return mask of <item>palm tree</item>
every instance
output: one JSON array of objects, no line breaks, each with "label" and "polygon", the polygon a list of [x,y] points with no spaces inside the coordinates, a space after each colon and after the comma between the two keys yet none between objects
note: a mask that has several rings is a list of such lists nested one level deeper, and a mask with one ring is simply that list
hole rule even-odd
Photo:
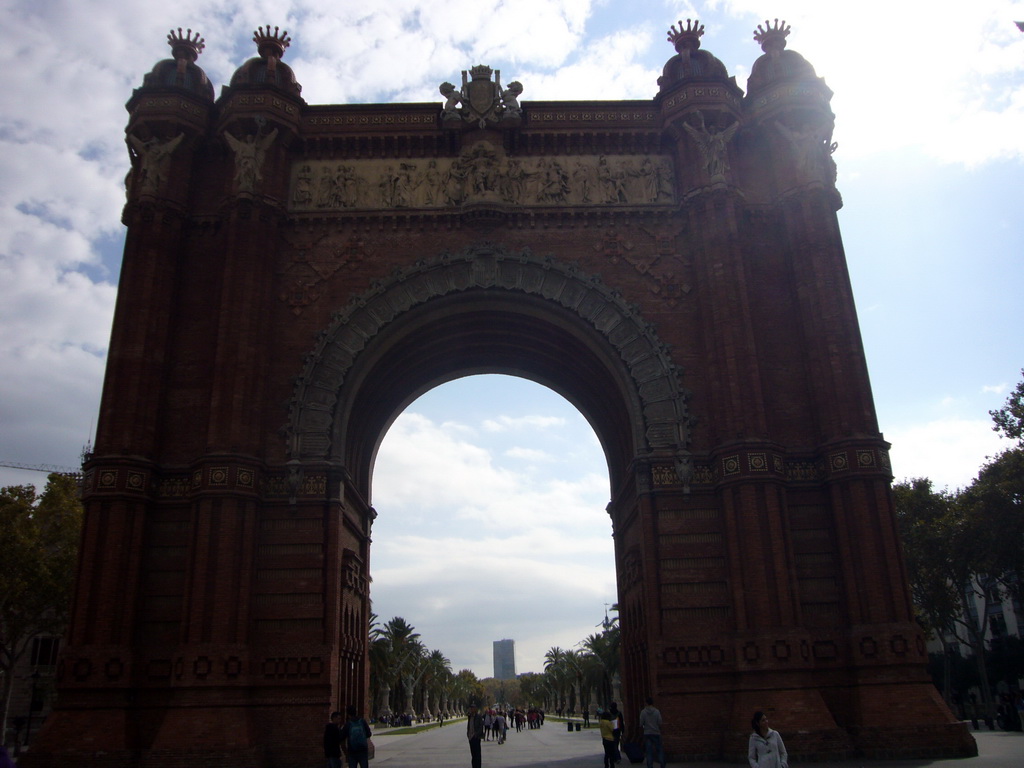
[{"label": "palm tree", "polygon": [[425,716],[431,716],[433,713],[430,705],[432,692],[436,697],[439,710],[443,709],[446,690],[451,673],[451,663],[440,650],[433,650],[426,656],[423,669],[423,700],[422,711]]},{"label": "palm tree", "polygon": [[389,714],[392,710],[392,692],[401,685],[402,700],[394,702],[399,710],[412,710],[412,686],[410,679],[419,665],[424,649],[414,628],[403,617],[394,617],[381,628],[374,627],[371,631],[371,666],[371,675],[375,677],[379,688],[380,710]]},{"label": "palm tree", "polygon": [[567,651],[557,646],[549,649],[545,654],[544,672],[548,677],[555,695],[555,710],[561,710],[567,708],[567,697],[565,693],[566,685],[571,680],[567,658]]},{"label": "palm tree", "polygon": [[370,710],[373,715],[388,711],[388,702],[390,691],[388,672],[390,664],[390,647],[382,628],[378,622],[379,616],[371,611],[369,618],[369,657],[371,701]]},{"label": "palm tree", "polygon": [[565,651],[564,662],[566,670],[566,676],[568,679],[572,696],[569,703],[569,711],[572,712],[582,709],[582,697],[581,693],[583,679],[582,662],[582,654],[579,650],[572,649]]},{"label": "palm tree", "polygon": [[385,630],[392,648],[392,663],[395,682],[401,685],[401,699],[395,701],[398,710],[414,715],[414,687],[421,673],[426,649],[420,640],[420,636],[404,618],[395,617],[387,623]]},{"label": "palm tree", "polygon": [[592,634],[585,639],[582,644],[587,653],[596,662],[596,666],[592,668],[592,673],[599,677],[592,682],[599,692],[600,700],[606,704],[615,699],[614,685],[619,669],[619,656],[620,634],[618,625],[613,623],[610,628],[600,633]]}]

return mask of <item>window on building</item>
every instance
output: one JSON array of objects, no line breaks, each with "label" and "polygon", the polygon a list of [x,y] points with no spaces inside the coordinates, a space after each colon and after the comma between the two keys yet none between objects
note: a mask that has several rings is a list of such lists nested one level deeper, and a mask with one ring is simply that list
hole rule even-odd
[{"label": "window on building", "polygon": [[55,666],[57,662],[57,658],[59,650],[60,638],[52,637],[35,637],[33,641],[31,653],[31,664],[33,667],[46,666]]}]

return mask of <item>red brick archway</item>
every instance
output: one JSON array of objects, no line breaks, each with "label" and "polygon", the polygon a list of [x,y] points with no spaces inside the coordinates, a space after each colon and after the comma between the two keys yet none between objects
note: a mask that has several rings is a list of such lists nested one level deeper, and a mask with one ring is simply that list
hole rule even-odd
[{"label": "red brick archway", "polygon": [[387,427],[404,406],[431,387],[466,373],[499,372],[524,376],[554,389],[575,405],[593,425],[606,452],[613,488],[621,487],[638,457],[688,463],[689,419],[678,370],[652,328],[599,279],[549,257],[538,258],[527,252],[509,253],[499,246],[483,245],[417,265],[396,275],[337,315],[309,355],[292,402],[289,436],[294,461],[335,463],[346,468],[362,496],[368,498],[373,457]]},{"label": "red brick archway", "polygon": [[128,103],[133,166],[124,216],[127,238],[94,456],[86,464],[85,523],[76,600],[59,673],[59,702],[23,761],[28,765],[173,766],[247,764],[287,768],[317,761],[319,731],[330,708],[366,699],[371,466],[390,421],[419,393],[460,374],[489,371],[522,374],[563,394],[591,420],[608,460],[623,651],[624,711],[632,731],[642,696],[655,695],[667,720],[666,749],[676,759],[742,754],[750,712],[768,708],[796,756],[966,756],[976,748],[924,675],[925,645],[912,613],[892,510],[887,444],[878,429],[838,224],[828,88],[799,55],[785,50],[785,30],[768,30],[745,95],[688,28],[651,101],[522,102],[485,67],[474,68],[445,104],[307,106],[282,55],[284,42],[261,31],[260,56],[242,65],[219,100],[196,64],[197,44],[171,36],[175,59],[158,63]]}]

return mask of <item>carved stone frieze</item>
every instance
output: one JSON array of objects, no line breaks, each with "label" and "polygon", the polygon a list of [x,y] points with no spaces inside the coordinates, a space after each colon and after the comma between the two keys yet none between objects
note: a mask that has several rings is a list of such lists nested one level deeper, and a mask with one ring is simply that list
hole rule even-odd
[{"label": "carved stone frieze", "polygon": [[587,155],[569,158],[508,156],[502,149],[481,142],[468,148],[457,158],[388,160],[384,159],[324,160],[305,159],[293,164],[289,200],[291,212],[316,212],[354,210],[433,209],[485,202],[522,206],[660,205],[674,202],[672,161],[666,156],[631,155],[623,156]]}]

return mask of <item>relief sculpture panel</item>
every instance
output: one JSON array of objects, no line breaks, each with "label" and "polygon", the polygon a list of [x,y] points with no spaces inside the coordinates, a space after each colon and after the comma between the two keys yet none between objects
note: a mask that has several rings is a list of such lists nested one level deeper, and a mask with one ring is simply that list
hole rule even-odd
[{"label": "relief sculpture panel", "polygon": [[508,157],[503,151],[481,143],[466,149],[459,157],[397,160],[303,160],[293,164],[289,200],[292,212],[316,211],[441,208],[484,202],[526,206],[652,205],[673,203],[673,168],[669,158],[648,155],[556,157]]}]

